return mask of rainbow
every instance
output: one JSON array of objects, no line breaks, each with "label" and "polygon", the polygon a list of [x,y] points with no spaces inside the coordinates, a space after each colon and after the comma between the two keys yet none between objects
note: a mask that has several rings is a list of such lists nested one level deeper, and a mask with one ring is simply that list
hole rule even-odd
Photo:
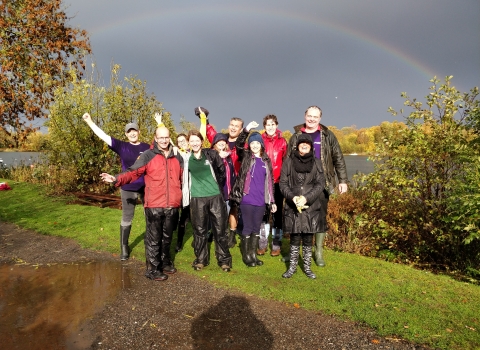
[{"label": "rainbow", "polygon": [[386,53],[430,79],[434,76],[438,76],[434,71],[418,60],[395,47],[389,43],[385,42],[361,32],[340,24],[328,20],[316,18],[312,15],[304,14],[298,14],[277,9],[248,8],[237,5],[231,5],[207,6],[197,5],[183,8],[160,10],[138,14],[127,18],[123,18],[113,21],[105,23],[90,30],[90,37],[103,34],[114,31],[119,28],[131,26],[153,20],[157,21],[166,18],[171,20],[186,21],[197,21],[201,18],[206,18],[220,16],[242,15],[249,18],[270,19],[274,19],[290,25],[303,25],[314,26],[323,30],[327,30],[333,33],[341,34],[356,41],[380,51]]}]

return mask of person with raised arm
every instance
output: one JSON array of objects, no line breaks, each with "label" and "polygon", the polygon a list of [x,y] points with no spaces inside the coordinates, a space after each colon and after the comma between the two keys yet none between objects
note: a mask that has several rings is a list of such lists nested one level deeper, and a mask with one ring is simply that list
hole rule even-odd
[{"label": "person with raised arm", "polygon": [[[144,152],[150,148],[150,145],[139,141],[140,130],[137,124],[133,122],[126,124],[125,128],[125,132],[128,142],[117,139],[108,135],[99,127],[94,123],[89,113],[84,113],[83,119],[96,135],[106,143],[110,149],[119,155],[121,162],[122,171],[126,171],[126,169],[133,165],[139,156]],[[129,259],[130,252],[129,245],[129,240],[136,203],[139,198],[143,204],[145,183],[143,176],[133,182],[122,186],[120,191],[122,204],[122,216],[120,224],[120,246],[121,250],[120,257],[122,261]]]},{"label": "person with raised arm", "polygon": [[[241,165],[235,145],[237,139],[243,129],[243,119],[234,117],[230,120],[227,134],[223,134],[227,139],[227,144],[230,151],[230,157],[234,166],[234,173],[237,177]],[[194,109],[194,113],[200,118],[201,122],[200,133],[209,140],[210,144],[214,143],[214,137],[218,134],[214,127],[210,124],[208,118],[209,112],[206,108],[198,106]],[[228,234],[229,247],[232,248],[236,245],[236,239],[237,229],[239,225],[239,212],[238,207],[234,206],[234,207],[227,205],[227,208],[229,215],[228,223],[230,228]]]},{"label": "person with raised arm", "polygon": [[191,152],[188,157],[184,157],[183,190],[183,207],[190,205],[190,218],[193,229],[193,245],[195,256],[192,266],[197,272],[210,264],[210,253],[208,245],[208,227],[210,226],[215,244],[215,254],[218,266],[225,272],[229,272],[232,266],[232,258],[228,246],[228,241],[226,232],[227,208],[222,194],[226,177],[226,172],[224,163],[218,152],[212,149],[206,149],[202,147],[204,138],[200,131],[190,130],[187,136]]}]

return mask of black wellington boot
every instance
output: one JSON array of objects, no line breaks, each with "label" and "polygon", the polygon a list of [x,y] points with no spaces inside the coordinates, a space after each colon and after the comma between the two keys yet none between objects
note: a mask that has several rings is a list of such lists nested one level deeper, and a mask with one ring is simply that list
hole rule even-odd
[{"label": "black wellington boot", "polygon": [[260,237],[259,233],[252,233],[250,236],[250,252],[251,260],[258,266],[259,266],[263,265],[263,261],[259,260],[257,257],[257,250]]},{"label": "black wellington boot", "polygon": [[129,259],[130,250],[128,245],[129,237],[131,230],[131,225],[127,226],[120,226],[120,237],[121,251],[120,260],[124,261]]},{"label": "black wellington boot", "polygon": [[237,245],[236,236],[237,231],[235,230],[230,229],[228,235],[228,246],[229,248],[233,248]]},{"label": "black wellington boot", "polygon": [[240,235],[240,248],[242,256],[242,260],[247,266],[252,267],[256,266],[256,262],[252,261],[251,257],[249,253],[249,248],[251,239],[250,236],[248,236]]}]

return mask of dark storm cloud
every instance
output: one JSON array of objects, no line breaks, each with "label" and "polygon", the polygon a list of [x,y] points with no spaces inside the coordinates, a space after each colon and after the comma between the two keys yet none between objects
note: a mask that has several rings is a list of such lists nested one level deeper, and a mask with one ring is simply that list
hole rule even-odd
[{"label": "dark storm cloud", "polygon": [[478,39],[480,3],[466,0],[456,2],[436,0],[414,1],[306,1],[236,1],[232,6],[219,1],[185,1],[172,3],[168,1],[100,1],[86,0],[73,3],[66,12],[77,15],[71,22],[90,31],[95,60],[107,82],[111,60],[122,65],[122,72],[127,75],[134,74],[147,81],[149,90],[154,93],[177,122],[182,114],[194,122],[193,107],[200,105],[209,107],[211,121],[219,128],[226,127],[229,118],[235,116],[258,121],[267,113],[277,113],[282,130],[302,121],[304,109],[309,105],[318,104],[324,111],[324,124],[342,127],[354,124],[360,127],[375,125],[382,121],[395,119],[385,112],[390,105],[399,110],[403,103],[399,92],[406,91],[412,96],[421,98],[427,94],[432,73],[439,76],[454,75],[454,85],[464,91],[480,83],[480,43]]}]

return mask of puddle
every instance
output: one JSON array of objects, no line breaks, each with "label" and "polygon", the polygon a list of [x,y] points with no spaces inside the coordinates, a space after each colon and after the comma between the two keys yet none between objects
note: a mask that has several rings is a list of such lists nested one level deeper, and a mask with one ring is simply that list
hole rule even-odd
[{"label": "puddle", "polygon": [[116,296],[121,289],[130,287],[130,281],[128,268],[116,262],[93,262],[87,263],[36,265],[0,265],[0,348],[5,349],[81,349],[91,346],[94,336],[85,325],[90,318]]}]

